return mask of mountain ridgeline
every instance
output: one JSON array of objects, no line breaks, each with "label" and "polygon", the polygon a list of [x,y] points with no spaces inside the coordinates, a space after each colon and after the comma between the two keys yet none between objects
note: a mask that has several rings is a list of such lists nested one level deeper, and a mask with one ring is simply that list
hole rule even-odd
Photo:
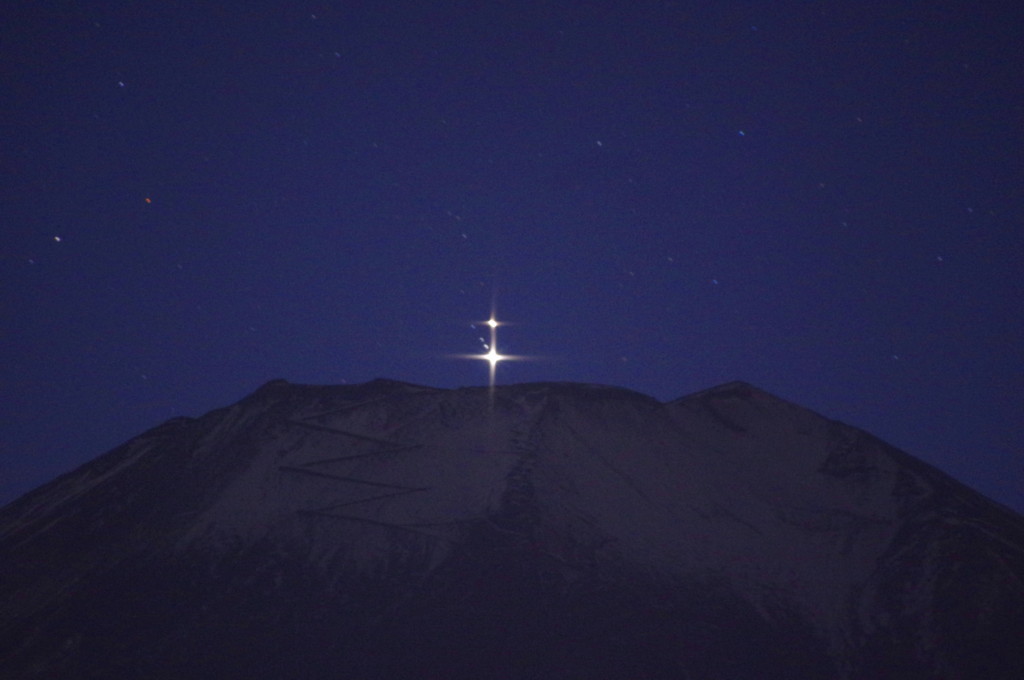
[{"label": "mountain ridgeline", "polygon": [[447,390],[381,380],[354,386],[303,386],[275,380],[233,406],[163,424],[0,509],[0,676],[13,678],[488,679],[974,679],[1020,678],[1024,654],[1024,518],[872,436],[737,381],[666,403],[629,390],[573,383],[544,383]]}]

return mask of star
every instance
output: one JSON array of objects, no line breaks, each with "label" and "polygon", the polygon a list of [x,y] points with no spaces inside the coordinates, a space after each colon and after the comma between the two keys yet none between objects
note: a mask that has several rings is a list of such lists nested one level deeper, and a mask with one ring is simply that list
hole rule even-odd
[{"label": "star", "polygon": [[498,353],[496,349],[492,346],[487,354],[483,355],[481,358],[486,360],[490,363],[489,376],[489,387],[493,388],[495,384],[496,368],[498,362],[506,358]]},{"label": "star", "polygon": [[521,357],[499,353],[498,349],[497,332],[498,327],[506,324],[498,320],[492,305],[492,312],[488,320],[481,322],[474,322],[472,326],[485,325],[489,328],[489,342],[485,342],[483,337],[481,341],[486,352],[481,354],[457,355],[461,358],[467,358],[487,361],[489,365],[489,375],[488,384],[492,391],[495,385],[497,364],[502,361],[519,359]]},{"label": "star", "polygon": [[489,376],[489,387],[493,389],[495,384],[496,368],[498,362],[511,357],[500,354],[497,349],[497,329],[500,324],[496,318],[495,313],[492,308],[492,313],[489,319],[485,323],[490,329],[490,340],[487,353],[478,357],[488,361],[490,365]]}]

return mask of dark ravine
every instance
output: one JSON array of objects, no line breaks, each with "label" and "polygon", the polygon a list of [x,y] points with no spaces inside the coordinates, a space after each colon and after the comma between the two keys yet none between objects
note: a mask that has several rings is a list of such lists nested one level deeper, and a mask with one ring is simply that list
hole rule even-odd
[{"label": "dark ravine", "polygon": [[739,382],[665,403],[619,387],[550,383],[444,390],[380,379],[358,386],[302,386],[274,380],[233,406],[163,424],[0,509],[0,678],[692,678],[995,679],[1020,677],[1024,655],[1024,518],[871,436]]}]

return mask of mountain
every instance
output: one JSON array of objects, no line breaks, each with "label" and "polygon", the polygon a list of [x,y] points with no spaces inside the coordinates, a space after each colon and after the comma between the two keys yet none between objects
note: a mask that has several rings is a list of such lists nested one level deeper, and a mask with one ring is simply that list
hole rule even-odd
[{"label": "mountain", "polygon": [[357,386],[303,386],[275,380],[233,406],[163,424],[0,509],[0,676],[14,678],[382,678],[509,679],[1020,678],[1024,658],[1024,518],[863,431],[823,417],[744,383],[730,383],[667,403],[624,389],[583,384],[547,383],[444,390],[379,379]]}]

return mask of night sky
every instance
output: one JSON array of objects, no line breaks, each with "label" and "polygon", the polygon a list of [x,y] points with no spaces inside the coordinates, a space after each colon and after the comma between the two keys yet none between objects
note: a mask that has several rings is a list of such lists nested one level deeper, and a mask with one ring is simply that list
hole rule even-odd
[{"label": "night sky", "polygon": [[624,386],[666,401],[737,378],[872,433],[1024,512],[1024,284],[1024,85],[1022,16],[1013,3],[921,2],[469,2],[42,2],[4,3],[0,24],[0,498],[3,503],[173,416],[195,416],[236,401],[271,379],[323,384],[357,383],[381,377],[441,387],[487,384],[488,363],[454,356],[485,353],[486,321],[496,300],[499,352],[538,359],[498,364],[497,382],[576,381]]}]

